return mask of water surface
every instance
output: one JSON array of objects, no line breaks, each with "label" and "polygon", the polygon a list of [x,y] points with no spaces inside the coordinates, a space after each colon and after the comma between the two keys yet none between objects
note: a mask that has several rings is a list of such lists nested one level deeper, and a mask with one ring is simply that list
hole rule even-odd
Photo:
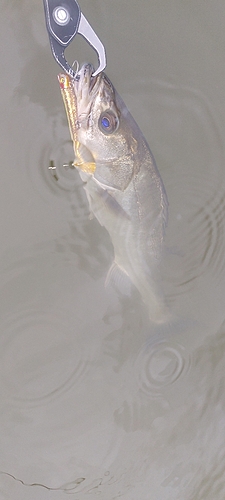
[{"label": "water surface", "polygon": [[[167,191],[170,206],[163,264],[163,283],[167,300],[176,320],[159,331],[150,325],[140,298],[134,291],[129,296],[112,287],[105,288],[105,278],[113,258],[113,250],[108,234],[95,220],[91,220],[85,195],[78,173],[61,166],[74,158],[56,75],[59,69],[51,57],[41,1],[2,2],[1,29],[2,36],[1,109],[1,189],[0,333],[0,389],[1,397],[0,426],[0,498],[15,500],[46,499],[61,500],[68,495],[80,500],[97,497],[104,500],[122,499],[171,500],[223,500],[225,493],[225,402],[224,389],[225,335],[225,208],[224,147],[225,125],[224,15],[224,2],[192,1],[184,4],[178,1],[141,2],[119,2],[82,0],[83,11],[105,43],[108,56],[107,72],[146,136],[155,157]],[[76,40],[68,54],[71,59],[96,61],[90,48],[81,40]],[[51,161],[56,165],[56,173],[47,169]]]}]

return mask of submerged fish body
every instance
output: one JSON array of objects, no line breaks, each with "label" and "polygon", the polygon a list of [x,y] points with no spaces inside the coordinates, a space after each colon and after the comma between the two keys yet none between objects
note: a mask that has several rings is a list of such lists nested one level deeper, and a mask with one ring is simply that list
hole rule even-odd
[{"label": "submerged fish body", "polygon": [[[139,291],[148,308],[150,319],[155,322],[163,322],[166,315],[166,309],[160,285],[160,264],[165,228],[167,222],[168,206],[166,194],[163,183],[148,145],[138,126],[113,86],[104,73],[92,78],[93,67],[88,63],[82,67],[77,75],[77,79],[73,81],[76,104],[77,128],[74,146],[76,158],[74,164],[78,167],[85,189],[91,210],[101,225],[107,229],[113,243],[115,255],[115,264],[126,274]],[[93,169],[88,168],[91,164]]]}]

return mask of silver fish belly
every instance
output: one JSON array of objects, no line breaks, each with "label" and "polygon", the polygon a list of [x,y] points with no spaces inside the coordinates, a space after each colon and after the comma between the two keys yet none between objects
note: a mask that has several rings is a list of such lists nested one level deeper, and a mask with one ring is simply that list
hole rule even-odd
[{"label": "silver fish belly", "polygon": [[[73,82],[77,106],[77,127],[75,151],[75,163],[84,182],[84,186],[91,210],[101,225],[107,229],[113,244],[115,256],[115,263],[129,278],[139,291],[148,309],[151,320],[158,323],[164,322],[168,314],[160,284],[160,266],[164,236],[168,215],[168,204],[165,189],[151,152],[147,143],[138,126],[113,86],[104,73],[92,78],[93,67],[88,64],[82,67],[77,76],[77,80]],[[90,172],[88,165],[95,165]]]}]

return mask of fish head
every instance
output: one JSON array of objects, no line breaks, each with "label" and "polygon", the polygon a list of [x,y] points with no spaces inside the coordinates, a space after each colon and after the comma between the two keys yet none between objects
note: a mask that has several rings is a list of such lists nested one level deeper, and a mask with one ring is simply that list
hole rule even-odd
[{"label": "fish head", "polygon": [[91,64],[84,64],[77,74],[74,84],[77,106],[77,145],[75,152],[78,159],[77,166],[82,169],[86,162],[92,162],[95,166],[92,172],[96,181],[114,189],[124,190],[131,180],[133,173],[133,157],[137,142],[129,124],[129,113],[125,105],[122,100],[118,95],[109,79],[103,72],[94,77],[92,76],[94,69]]}]

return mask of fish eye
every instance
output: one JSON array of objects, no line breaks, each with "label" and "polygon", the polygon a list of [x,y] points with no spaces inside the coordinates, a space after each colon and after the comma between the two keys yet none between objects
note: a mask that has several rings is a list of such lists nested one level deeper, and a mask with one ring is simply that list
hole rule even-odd
[{"label": "fish eye", "polygon": [[102,132],[106,135],[109,135],[113,133],[118,129],[119,123],[118,117],[110,110],[106,110],[105,112],[101,113],[99,120],[99,127]]}]

